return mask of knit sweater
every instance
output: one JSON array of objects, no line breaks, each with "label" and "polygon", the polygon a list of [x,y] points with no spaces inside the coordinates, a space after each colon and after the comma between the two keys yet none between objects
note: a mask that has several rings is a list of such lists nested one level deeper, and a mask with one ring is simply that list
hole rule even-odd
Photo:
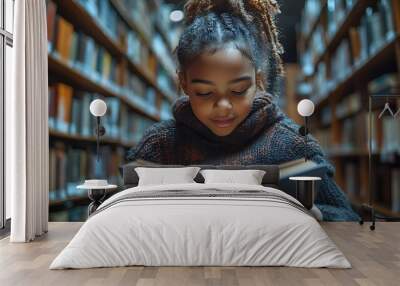
[{"label": "knit sweater", "polygon": [[[233,132],[226,136],[217,136],[196,118],[191,108],[189,98],[185,96],[178,98],[172,106],[174,119],[159,122],[151,126],[145,133],[139,144],[128,152],[127,160],[134,160],[141,159],[162,164],[175,164],[188,165],[192,164],[235,165],[266,164],[279,164],[304,157],[305,151],[304,139],[298,132],[299,126],[283,113],[269,94],[265,93],[258,93],[254,99],[250,113],[242,123],[237,126]],[[326,174],[322,179],[314,204],[321,210],[324,220],[333,221],[353,221],[359,219],[358,215],[353,211],[348,200],[344,194],[333,180],[334,168],[327,160],[323,151],[314,136],[308,135],[307,154],[309,159],[320,164],[324,164],[329,168]]]}]

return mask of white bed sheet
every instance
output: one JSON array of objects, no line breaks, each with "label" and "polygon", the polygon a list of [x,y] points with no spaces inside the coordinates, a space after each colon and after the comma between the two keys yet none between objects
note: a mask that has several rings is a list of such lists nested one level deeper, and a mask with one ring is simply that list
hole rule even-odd
[{"label": "white bed sheet", "polygon": [[262,186],[231,184],[205,184],[191,183],[159,186],[142,186],[129,189],[112,196],[99,207],[104,210],[89,218],[71,241],[50,265],[50,269],[108,267],[135,265],[158,266],[276,266],[311,267],[351,268],[350,263],[332,241],[314,218],[289,205],[255,198],[171,198],[125,201],[112,205],[117,199],[132,192],[139,192],[159,190],[204,190],[208,188],[220,190],[262,190],[284,196],[297,203],[294,198],[277,189]]}]

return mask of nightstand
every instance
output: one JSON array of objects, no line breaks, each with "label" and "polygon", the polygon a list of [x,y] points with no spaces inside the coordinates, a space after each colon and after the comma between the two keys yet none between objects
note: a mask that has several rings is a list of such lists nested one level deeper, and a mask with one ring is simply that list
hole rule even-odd
[{"label": "nightstand", "polygon": [[88,192],[88,196],[91,201],[91,202],[88,207],[88,216],[89,216],[94,212],[95,212],[98,207],[103,201],[106,195],[107,190],[117,189],[117,185],[109,185],[106,180],[85,180],[85,183],[76,187],[79,189],[86,189]]},{"label": "nightstand", "polygon": [[306,176],[300,177],[290,177],[289,180],[297,182],[296,183],[296,199],[300,202],[309,210],[313,207],[315,196],[316,190],[315,185],[316,187],[316,182],[321,180],[321,178],[319,177],[304,177]]}]

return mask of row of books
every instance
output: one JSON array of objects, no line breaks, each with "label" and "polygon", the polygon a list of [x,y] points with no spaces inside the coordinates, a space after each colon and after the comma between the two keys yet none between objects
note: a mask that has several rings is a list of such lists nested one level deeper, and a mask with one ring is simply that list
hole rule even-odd
[{"label": "row of books", "polygon": [[[123,88],[120,88],[119,91],[121,93],[127,98],[134,102],[144,109],[151,111],[151,113],[157,113],[155,109],[157,97],[157,92],[153,87],[148,85],[144,82],[134,73],[128,70],[124,76],[124,84]],[[144,101],[137,98],[139,97],[144,100]]]},{"label": "row of books", "polygon": [[362,109],[362,103],[361,96],[359,92],[355,92],[348,95],[338,102],[335,109],[335,116],[337,119],[341,119],[349,116],[358,112]]},{"label": "row of books", "polygon": [[[131,60],[144,67],[147,67],[151,75],[155,75],[157,70],[157,60],[147,45],[141,34],[137,31],[132,29],[122,20],[114,6],[109,0],[96,1],[86,0],[80,0],[81,5],[86,9],[99,24],[122,48]],[[114,0],[120,7],[126,11],[128,15],[135,25],[139,27],[139,30],[144,32],[146,38],[153,39],[151,44],[155,52],[158,56],[158,60],[163,62],[164,67],[168,68],[170,75],[174,74],[174,63],[172,59],[170,48],[164,48],[167,46],[161,38],[155,31],[154,26],[157,18],[157,11],[153,12],[148,6],[148,1],[128,1]],[[159,5],[157,8],[163,10],[165,5]],[[168,20],[166,26],[170,26]],[[143,15],[150,15],[144,18]]]},{"label": "row of books", "polygon": [[[323,5],[325,1],[317,0],[307,0],[302,13],[302,17],[300,29],[304,39],[305,38],[309,37],[310,41],[305,48],[304,57],[302,61],[303,72],[308,75],[311,75],[314,71],[315,64],[326,48],[326,44],[335,33],[347,14],[353,7],[356,0],[327,0],[326,6]],[[321,22],[318,23],[313,31],[310,30],[321,13],[326,14],[326,24]]]},{"label": "row of books", "polygon": [[306,0],[304,4],[304,8],[302,12],[301,20],[300,25],[300,31],[303,36],[304,37],[308,35],[311,31],[312,27],[318,16],[321,12],[322,6],[322,1],[320,0]]},{"label": "row of books", "polygon": [[163,38],[160,33],[155,33],[152,38],[152,44],[154,52],[159,55],[159,60],[162,61],[165,71],[168,71],[167,75],[174,74],[175,74],[176,67],[175,63],[173,59],[170,55],[171,54],[170,49],[165,43]]},{"label": "row of books", "polygon": [[110,184],[121,185],[121,178],[119,172],[119,167],[124,161],[125,152],[123,148],[117,148],[113,149],[109,146],[100,146],[100,156],[98,161],[95,151],[88,148],[75,148],[67,145],[61,142],[57,142],[51,146],[49,152],[49,168],[50,172],[49,177],[49,201],[66,200],[71,197],[87,196],[86,191],[76,189],[78,185],[83,183],[85,179],[91,179],[96,178],[107,179]]},{"label": "row of books", "polygon": [[327,3],[327,33],[329,38],[331,38],[336,32],[338,28],[342,23],[346,16],[353,7],[356,1],[359,1],[357,0],[328,0]]},{"label": "row of books", "polygon": [[346,96],[338,102],[337,102],[334,110],[335,114],[333,114],[333,110],[331,105],[327,105],[321,108],[320,115],[320,121],[315,123],[320,123],[322,127],[330,126],[334,118],[340,120],[345,118],[350,117],[356,114],[363,108],[360,93],[358,92],[354,92]]},{"label": "row of books", "polygon": [[89,111],[90,102],[97,98],[103,99],[107,104],[107,111],[106,115],[102,117],[102,123],[106,129],[105,138],[115,139],[128,144],[138,141],[142,136],[144,132],[153,122],[153,121],[129,110],[127,106],[121,103],[119,98],[113,97],[102,97],[101,95],[75,90],[72,87],[62,83],[49,84],[49,127],[53,130],[72,135],[93,136],[95,128],[96,120]]},{"label": "row of books", "polygon": [[[364,151],[367,150],[368,144],[368,126],[369,114],[365,111],[354,116],[347,118],[339,123],[340,135],[334,142],[330,128],[321,128],[311,132],[319,142],[321,146],[329,155],[333,155],[339,152],[343,153],[348,152]],[[373,128],[372,140],[373,150],[377,150],[377,144],[378,140],[376,126],[374,123]],[[377,116],[376,111],[372,116]],[[373,123],[377,122],[375,119]]]},{"label": "row of books", "polygon": [[[385,157],[385,160],[390,161],[394,158],[389,154],[400,153],[400,117],[397,112],[400,108],[400,78],[398,73],[388,73],[380,76],[369,83],[367,87],[369,95],[373,95],[371,98],[371,107],[377,114],[373,123],[377,122],[376,124],[379,129],[383,139],[380,146],[383,152],[381,157]],[[390,107],[390,111],[386,109],[386,107]]]},{"label": "row of books", "polygon": [[123,24],[117,12],[110,2],[109,0],[79,0],[80,5],[88,12],[97,23],[98,25],[102,27],[103,31],[107,33],[109,37],[113,38],[114,40],[118,41],[121,35],[121,29]]},{"label": "row of books", "polygon": [[81,31],[75,30],[73,25],[62,17],[56,14],[54,9],[49,7],[55,7],[50,5],[48,8],[48,34],[49,52],[65,62],[68,62],[78,70],[90,75],[97,80],[111,84],[117,85],[121,83],[122,67],[119,63],[117,58],[113,57],[110,52],[100,45],[92,38],[88,36]]},{"label": "row of books", "polygon": [[329,153],[332,149],[332,139],[331,130],[327,128],[320,128],[316,130],[313,127],[310,132],[311,132],[312,136],[313,136],[316,138],[320,145],[323,150],[329,154]]},{"label": "row of books", "polygon": [[[97,79],[119,85],[123,84],[122,79],[124,72],[121,63],[121,59],[112,56],[110,52],[95,41],[94,39],[78,29],[65,19],[57,14],[57,5],[52,0],[48,1],[47,14],[49,51],[65,61],[69,62],[80,71],[87,73]],[[153,47],[159,55],[159,59],[163,61],[163,65],[159,65],[156,58],[153,54],[150,49],[136,32],[128,28],[126,24],[121,21],[121,26],[118,30],[118,43],[129,59],[140,67],[146,73],[154,79],[158,78],[158,69],[162,67],[168,66],[169,73],[167,75],[169,81],[173,82],[174,78],[170,75],[174,74],[174,63],[171,56],[171,52],[166,48],[163,42],[153,41]],[[110,26],[110,22],[105,26],[103,30]],[[98,2],[101,3],[108,3],[108,0]],[[103,8],[99,8],[98,11],[103,11]],[[91,1],[83,1],[86,3],[91,3]],[[89,11],[93,10],[91,7]]]},{"label": "row of books", "polygon": [[[120,2],[131,18],[149,38],[152,37],[153,31],[154,31],[153,26],[153,17],[151,17],[151,10],[152,10],[149,6],[151,1],[145,0],[138,0],[134,1],[128,0],[116,0]],[[144,16],[148,14],[150,16]]]},{"label": "row of books", "polygon": [[164,99],[163,99],[161,103],[160,112],[160,120],[165,120],[172,119],[171,106],[170,102],[168,100]]},{"label": "row of books", "polygon": [[332,109],[330,105],[328,105],[321,109],[320,116],[320,121],[315,123],[319,124],[318,123],[320,122],[322,125],[323,126],[328,126],[332,121]]},{"label": "row of books", "polygon": [[[81,68],[71,61],[69,61],[64,63],[78,73],[84,75],[87,79],[110,92],[111,92],[127,99],[127,101],[139,108],[144,109],[147,113],[157,117],[158,113],[155,103],[157,99],[157,91],[150,85],[149,85],[133,72],[128,69],[122,69],[122,85],[116,84],[110,81],[105,80],[99,76],[97,72]],[[166,78],[166,81],[169,82],[168,86],[168,90],[164,88],[159,87],[168,97],[173,98],[176,92],[174,91],[175,84],[171,84]],[[59,58],[58,54],[52,53],[51,56],[56,59]]]},{"label": "row of books", "polygon": [[400,78],[399,73],[386,73],[376,78],[368,83],[368,92],[371,94],[382,94],[393,93],[395,94],[400,92]]},{"label": "row of books", "polygon": [[359,26],[350,28],[349,34],[351,45],[351,51],[353,59],[353,64],[357,66],[363,62],[369,57],[374,54],[386,43],[394,38],[396,34],[394,26],[394,21],[393,17],[394,13],[400,13],[400,11],[392,10],[392,0],[379,0],[376,7],[368,7],[361,19]]},{"label": "row of books", "polygon": [[[369,94],[382,94],[382,97],[374,97],[372,101],[373,106],[371,107],[374,109],[381,108],[388,99],[384,95],[391,92],[394,94],[399,93],[399,99],[400,97],[400,82],[399,77],[397,73],[387,73],[389,74],[384,74],[368,83],[367,89]],[[336,103],[334,117],[339,120],[350,116],[357,113],[362,109],[367,110],[367,106],[363,106],[362,97],[360,92],[354,92],[343,97],[339,102]],[[320,121],[322,125],[329,125],[333,119],[332,109],[329,104],[321,109]],[[394,106],[399,105],[396,98],[390,100]],[[398,110],[394,110],[395,113]]]},{"label": "row of books", "polygon": [[[396,36],[393,15],[400,12],[392,10],[391,0],[378,0],[376,6],[367,7],[358,25],[351,27],[346,38],[338,46],[330,59],[330,70],[327,70],[326,63],[321,62],[315,67],[316,61],[326,48],[326,42],[329,37],[324,31],[322,24],[318,25],[313,34],[308,48],[305,52],[301,63],[304,74],[311,75],[317,73],[314,78],[314,89],[318,96],[323,96],[351,73],[353,69],[364,63],[370,57],[376,53],[382,46],[391,41]],[[349,1],[349,5],[342,2],[333,0],[328,2],[328,11],[338,11],[336,15],[347,15],[349,8],[353,7],[355,1]],[[328,25],[333,26],[332,31],[336,31],[338,26],[336,21],[330,22],[328,16]],[[341,19],[340,22],[343,21],[343,16],[331,17],[334,19]],[[342,7],[337,9],[334,7]]]},{"label": "row of books", "polygon": [[[120,43],[122,47],[126,47],[127,41],[129,38],[128,31],[137,34],[130,29],[128,27],[120,16],[116,8],[110,0],[79,0],[80,5],[84,8],[107,34],[116,41]],[[145,32],[146,36],[150,37],[152,33],[152,23],[151,21],[152,17],[143,17],[143,15],[150,15],[150,11],[148,11],[146,3],[147,1],[140,0],[134,1],[126,1],[114,0],[118,5],[127,11],[127,13],[137,26],[140,26],[140,29]]]},{"label": "row of books", "polygon": [[307,52],[310,53],[311,58],[310,59],[310,64],[312,64],[312,68],[313,67],[326,48],[324,30],[322,26],[323,25],[318,25],[312,35],[309,46]]},{"label": "row of books", "polygon": [[169,94],[173,95],[177,93],[177,82],[172,80],[171,79],[168,75],[168,74],[169,73],[164,70],[166,69],[160,68],[157,77],[157,84],[161,90],[167,94]]},{"label": "row of books", "polygon": [[[361,112],[354,116],[347,118],[340,122],[339,126],[341,134],[339,142],[333,143],[330,130],[328,129],[320,129],[314,132],[313,133],[320,143],[323,148],[329,152],[334,152],[338,150],[342,152],[364,151],[368,150],[369,138],[368,134],[369,126],[369,115],[372,119],[371,137],[372,151],[375,152],[379,152],[383,159],[386,155],[395,154],[400,154],[400,118],[395,118],[387,114],[379,118],[380,110],[375,110],[370,113],[366,112]],[[391,105],[397,111],[400,107],[400,101],[397,101],[397,105]]]},{"label": "row of books", "polygon": [[[372,179],[371,190],[374,203],[387,208],[394,212],[400,212],[400,166],[394,168],[386,164],[377,164],[373,169],[373,174]],[[369,198],[368,194],[368,190],[363,190],[362,188],[363,182],[366,178],[362,176],[360,165],[361,164],[360,160],[351,160],[353,161],[348,161],[343,165],[346,185],[344,187],[350,198],[363,202],[367,202]]]},{"label": "row of books", "polygon": [[166,45],[171,47],[172,48],[176,47],[178,40],[175,33],[179,32],[182,27],[181,25],[177,25],[170,21],[169,17],[174,7],[174,6],[169,4],[163,3],[156,8],[159,8],[155,11],[154,18],[154,19],[158,28],[162,34],[163,34],[166,39]]},{"label": "row of books", "polygon": [[62,210],[58,210],[56,211],[52,209],[49,213],[49,221],[52,222],[83,222],[87,220],[88,214],[88,209],[87,205],[75,205],[75,206]]},{"label": "row of books", "polygon": [[362,190],[361,181],[361,171],[360,160],[354,159],[355,160],[350,160],[345,162],[343,168],[343,172],[345,175],[345,183],[344,190],[348,195],[351,199],[355,199],[359,198],[361,201],[365,201],[366,202],[368,198],[366,196],[365,190]]},{"label": "row of books", "polygon": [[400,212],[400,170],[399,166],[393,168],[392,166],[388,165],[378,165],[374,170],[373,183],[373,187],[374,201],[387,208],[392,210],[394,212]]},{"label": "row of books", "polygon": [[148,73],[153,76],[156,72],[157,66],[155,63],[155,59],[152,55],[149,49],[140,38],[138,34],[130,30],[126,35],[126,40],[123,40],[123,47],[125,47],[126,53],[129,58],[134,62],[139,65],[146,68],[144,69],[150,72]]}]

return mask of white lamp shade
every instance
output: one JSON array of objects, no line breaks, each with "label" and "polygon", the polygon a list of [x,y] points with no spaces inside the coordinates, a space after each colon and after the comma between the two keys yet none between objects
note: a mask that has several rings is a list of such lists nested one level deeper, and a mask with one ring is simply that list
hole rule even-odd
[{"label": "white lamp shade", "polygon": [[182,10],[174,10],[171,12],[169,17],[172,22],[179,22],[183,20],[184,16],[184,14]]},{"label": "white lamp shade", "polygon": [[90,105],[90,110],[91,114],[97,117],[101,117],[101,116],[105,115],[105,114],[107,110],[107,106],[105,102],[103,100],[99,99],[96,99],[92,101]]},{"label": "white lamp shade", "polygon": [[300,115],[304,117],[306,117],[311,116],[314,112],[314,104],[311,100],[307,99],[303,99],[298,103],[297,110]]}]

